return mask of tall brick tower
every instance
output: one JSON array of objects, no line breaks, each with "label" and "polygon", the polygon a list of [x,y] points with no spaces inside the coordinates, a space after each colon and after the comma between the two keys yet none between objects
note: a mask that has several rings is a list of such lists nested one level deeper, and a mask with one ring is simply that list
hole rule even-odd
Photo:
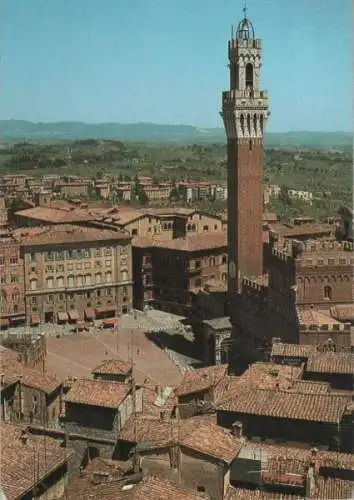
[{"label": "tall brick tower", "polygon": [[247,17],[245,8],[243,17],[236,29],[232,26],[232,36],[228,43],[228,50],[230,77],[230,89],[222,93],[222,108],[221,115],[223,119],[227,137],[228,199],[229,292],[231,311],[234,298],[240,290],[240,284],[243,276],[255,277],[261,275],[263,271],[262,214],[263,203],[262,186],[263,162],[263,134],[265,125],[269,115],[267,93],[260,90],[261,46],[261,40],[256,38],[253,26]]}]

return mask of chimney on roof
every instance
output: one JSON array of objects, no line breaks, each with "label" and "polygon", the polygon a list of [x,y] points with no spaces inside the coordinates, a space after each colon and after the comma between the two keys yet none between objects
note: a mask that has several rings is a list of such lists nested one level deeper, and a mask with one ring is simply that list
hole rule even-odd
[{"label": "chimney on roof", "polygon": [[26,430],[24,429],[22,429],[20,437],[21,442],[25,445],[27,444],[29,436]]},{"label": "chimney on roof", "polygon": [[243,426],[242,422],[239,421],[235,421],[232,425],[232,434],[237,438],[242,438],[243,434]]},{"label": "chimney on roof", "polygon": [[316,492],[316,481],[315,468],[312,466],[310,466],[307,473],[306,484],[306,497],[311,498],[315,498]]}]

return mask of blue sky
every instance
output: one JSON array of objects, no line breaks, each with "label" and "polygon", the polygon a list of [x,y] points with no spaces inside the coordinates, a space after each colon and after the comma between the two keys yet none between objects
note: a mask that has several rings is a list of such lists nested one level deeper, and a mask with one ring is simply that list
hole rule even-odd
[{"label": "blue sky", "polygon": [[[24,119],[33,121],[146,122],[173,124],[188,124],[204,127],[223,126],[219,114],[221,91],[228,87],[227,46],[231,23],[237,23],[242,17],[243,0],[2,0],[0,35],[0,119]],[[257,36],[263,39],[262,87],[270,92],[272,113],[268,127],[268,131],[308,130],[329,131],[351,129],[352,102],[351,51],[351,17],[350,0],[248,0],[248,12]]]}]

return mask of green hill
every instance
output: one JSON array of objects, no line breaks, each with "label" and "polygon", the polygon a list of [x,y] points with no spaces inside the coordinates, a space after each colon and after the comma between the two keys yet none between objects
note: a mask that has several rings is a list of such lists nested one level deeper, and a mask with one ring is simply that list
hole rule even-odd
[{"label": "green hill", "polygon": [[[100,139],[139,142],[162,143],[209,143],[225,141],[225,131],[221,128],[199,128],[187,125],[161,125],[150,123],[125,124],[119,123],[106,123],[90,124],[79,122],[36,123],[20,120],[0,120],[0,139],[4,142],[28,141],[33,142],[46,142],[76,140],[93,138]],[[283,133],[265,133],[265,146],[270,147],[302,147],[327,149],[334,148],[347,148],[352,146],[352,134],[345,132],[315,132],[298,131]]]}]

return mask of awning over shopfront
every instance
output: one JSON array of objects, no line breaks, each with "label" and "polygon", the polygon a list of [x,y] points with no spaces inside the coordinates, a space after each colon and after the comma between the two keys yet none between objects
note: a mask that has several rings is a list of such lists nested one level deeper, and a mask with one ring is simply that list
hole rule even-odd
[{"label": "awning over shopfront", "polygon": [[77,321],[79,318],[78,312],[74,309],[68,312],[68,314],[70,321]]},{"label": "awning over shopfront", "polygon": [[84,310],[86,320],[93,320],[95,317],[95,310],[92,308],[86,308],[85,311]]},{"label": "awning over shopfront", "polygon": [[31,316],[31,325],[36,325],[40,324],[41,320],[40,319],[40,315],[36,314]]},{"label": "awning over shopfront", "polygon": [[113,319],[106,319],[104,322],[104,327],[107,328],[115,328],[116,324],[116,319],[112,318]]},{"label": "awning over shopfront", "polygon": [[115,312],[115,307],[111,306],[109,307],[102,307],[96,308],[96,315],[109,314],[114,314]]},{"label": "awning over shopfront", "polygon": [[57,317],[58,321],[60,322],[64,322],[68,321],[69,318],[68,313],[64,312],[58,312]]}]

